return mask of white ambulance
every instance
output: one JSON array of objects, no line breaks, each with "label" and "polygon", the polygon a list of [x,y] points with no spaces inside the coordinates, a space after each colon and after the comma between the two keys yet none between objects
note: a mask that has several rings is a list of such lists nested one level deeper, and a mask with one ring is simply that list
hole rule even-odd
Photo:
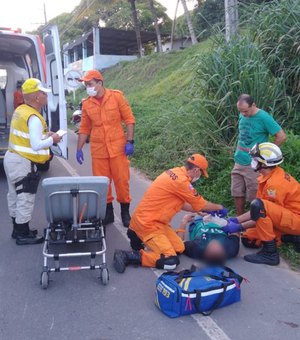
[{"label": "white ambulance", "polygon": [[[63,71],[61,60],[61,52],[58,31],[56,26],[49,26],[44,29],[43,34],[43,42],[39,37],[34,35],[22,34],[19,29],[15,30],[0,27],[0,159],[2,161],[8,146],[8,139],[11,119],[14,109],[13,102],[14,94],[18,82],[22,82],[31,77],[40,79],[48,87],[52,89],[52,92],[48,94],[48,106],[44,108],[42,113],[48,124],[49,130],[56,132],[60,129],[67,130],[67,118]],[[56,146],[52,147],[52,152],[57,155],[67,159],[67,135],[65,135],[60,143]],[[49,162],[43,166],[41,170],[47,170],[49,166]]]}]

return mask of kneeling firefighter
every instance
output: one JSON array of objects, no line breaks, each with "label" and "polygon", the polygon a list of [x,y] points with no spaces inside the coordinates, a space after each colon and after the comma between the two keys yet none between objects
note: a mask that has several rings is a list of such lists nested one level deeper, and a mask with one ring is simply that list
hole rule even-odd
[{"label": "kneeling firefighter", "polygon": [[26,80],[22,86],[22,91],[25,103],[17,107],[12,117],[9,140],[9,147],[4,158],[4,167],[8,183],[8,193],[7,197],[9,213],[12,219],[13,227],[12,238],[16,239],[16,244],[20,245],[31,244],[35,244],[43,242],[43,237],[37,236],[37,230],[29,230],[29,222],[31,219],[34,206],[35,195],[37,190],[40,177],[36,170],[36,164],[43,164],[48,161],[50,156],[49,147],[61,140],[60,136],[52,132],[47,132],[47,125],[40,111],[47,103],[47,92],[51,92],[51,90],[43,86],[39,79],[31,78]]},{"label": "kneeling firefighter", "polygon": [[[133,214],[127,234],[130,240],[133,251],[116,250],[114,256],[114,266],[117,272],[122,273],[125,271],[127,265],[141,265],[147,267],[155,267],[159,269],[174,270],[179,263],[178,255],[184,252],[184,245],[183,241],[170,226],[170,222],[176,213],[182,210],[193,212],[197,212],[202,210],[209,211],[218,211],[221,215],[226,216],[227,211],[222,205],[209,202],[199,195],[192,184],[198,180],[202,175],[208,177],[207,169],[208,163],[205,157],[199,154],[194,154],[188,158],[184,166],[170,169],[158,176],[148,189]],[[147,247],[147,251],[143,248]]]},{"label": "kneeling firefighter", "polygon": [[250,152],[252,159],[251,165],[254,170],[259,172],[258,183],[258,189],[256,197],[251,203],[249,212],[229,220],[228,225],[222,229],[229,233],[233,233],[243,231],[243,244],[249,248],[259,247],[259,242],[262,243],[262,249],[256,254],[250,254],[243,257],[248,262],[271,265],[278,265],[280,261],[279,254],[276,247],[281,244],[281,238],[290,235],[289,238],[293,239],[300,235],[300,185],[298,181],[286,172],[279,166],[283,161],[282,153],[279,147],[271,142],[257,144],[253,147]]}]

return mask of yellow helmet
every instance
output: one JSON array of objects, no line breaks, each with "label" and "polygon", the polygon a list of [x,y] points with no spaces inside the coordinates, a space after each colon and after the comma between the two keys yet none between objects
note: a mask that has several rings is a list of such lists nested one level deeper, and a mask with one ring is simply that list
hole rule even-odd
[{"label": "yellow helmet", "polygon": [[250,151],[250,155],[252,158],[254,162],[256,162],[255,161],[259,163],[264,167],[270,167],[278,165],[282,163],[283,161],[283,156],[281,151],[279,147],[275,144],[267,142],[263,143],[255,144]]}]

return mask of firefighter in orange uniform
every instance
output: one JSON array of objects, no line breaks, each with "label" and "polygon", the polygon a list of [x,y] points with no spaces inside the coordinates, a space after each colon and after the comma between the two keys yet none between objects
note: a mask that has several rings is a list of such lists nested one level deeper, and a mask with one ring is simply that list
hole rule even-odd
[{"label": "firefighter in orange uniform", "polygon": [[[176,213],[182,210],[193,212],[198,212],[202,210],[209,211],[214,211],[218,210],[223,216],[227,214],[227,210],[222,205],[209,202],[199,195],[191,183],[197,181],[203,173],[204,177],[208,177],[207,171],[208,163],[205,157],[199,154],[195,154],[188,158],[184,166],[171,169],[166,171],[156,178],[144,195],[141,201],[135,210],[127,234],[130,239],[133,251],[116,250],[114,256],[114,266],[117,272],[123,273],[129,264],[140,264],[146,267],[155,267],[161,269],[174,270],[179,263],[179,259],[177,255],[184,252],[184,245],[183,241],[170,226],[170,222]],[[148,250],[144,250],[144,244]]]},{"label": "firefighter in orange uniform", "polygon": [[272,143],[261,143],[255,145],[250,152],[252,159],[251,165],[254,170],[259,172],[258,182],[259,184],[256,199],[251,202],[250,211],[233,219],[222,229],[230,233],[247,230],[243,235],[243,244],[247,247],[252,248],[256,247],[256,240],[261,241],[263,245],[262,249],[256,254],[245,255],[244,258],[248,262],[272,265],[278,265],[280,260],[276,245],[281,245],[281,236],[289,235],[291,239],[299,240],[300,232],[300,184],[280,167],[278,165],[283,162],[283,157],[280,148],[276,145]]},{"label": "firefighter in orange uniform", "polygon": [[[98,70],[87,71],[80,81],[84,82],[89,97],[83,100],[82,111],[82,117],[79,131],[76,158],[79,164],[83,164],[84,158],[82,148],[90,135],[90,139],[92,162],[92,170],[94,176],[107,176],[114,183],[116,191],[117,199],[121,206],[121,214],[123,225],[128,228],[130,222],[130,218],[129,208],[131,199],[129,189],[129,181],[130,177],[128,156],[134,154],[134,131],[135,119],[131,109],[122,92],[117,90],[106,89],[103,85],[103,76]],[[114,222],[113,199],[110,182],[108,193],[106,215],[104,222],[105,225]],[[126,136],[122,125],[123,121],[126,126]]]}]

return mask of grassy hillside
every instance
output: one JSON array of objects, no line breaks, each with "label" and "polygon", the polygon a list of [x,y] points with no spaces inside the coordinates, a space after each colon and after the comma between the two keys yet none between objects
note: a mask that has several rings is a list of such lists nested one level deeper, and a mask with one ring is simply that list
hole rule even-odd
[{"label": "grassy hillside", "polygon": [[[209,200],[224,204],[234,215],[233,202],[230,193],[230,173],[233,163],[234,140],[230,143],[225,143],[222,138],[222,134],[228,127],[224,127],[222,131],[203,103],[209,103],[209,98],[200,98],[201,80],[196,70],[199,62],[204,61],[207,54],[213,48],[211,41],[206,41],[190,48],[181,51],[160,55],[155,54],[132,62],[123,63],[104,72],[104,82],[106,87],[123,90],[131,106],[137,119],[135,138],[135,153],[131,164],[145,173],[149,178],[153,179],[165,169],[182,164],[189,154],[196,152],[203,152],[209,160],[209,180],[201,179],[197,186],[200,193]],[[298,178],[300,171],[300,161],[294,158],[300,146],[300,141],[297,135],[289,134],[289,142],[285,143],[284,148],[285,161],[284,166],[290,173]],[[299,267],[300,263],[300,256],[293,251],[291,247],[284,247],[283,251],[286,256],[293,260],[294,266]],[[235,109],[230,113],[233,117],[234,123],[236,123],[238,116]],[[77,95],[77,100],[86,95],[82,89]]]},{"label": "grassy hillside", "polygon": [[189,141],[192,130],[192,122],[196,113],[195,82],[194,78],[195,72],[195,60],[209,49],[210,43],[206,42],[185,50],[162,55],[153,55],[134,62],[122,64],[109,70],[104,73],[106,87],[121,89],[125,94],[132,107],[137,119],[136,132],[136,152],[133,163],[153,178],[164,168],[179,163],[190,153],[198,150],[199,145],[190,145]]}]

